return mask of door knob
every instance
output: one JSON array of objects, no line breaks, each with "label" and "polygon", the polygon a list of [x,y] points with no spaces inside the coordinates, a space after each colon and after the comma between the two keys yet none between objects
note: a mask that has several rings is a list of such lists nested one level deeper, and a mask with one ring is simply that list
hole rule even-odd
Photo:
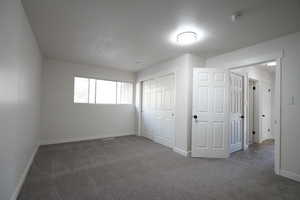
[{"label": "door knob", "polygon": [[265,117],[264,113],[262,116],[263,117]]},{"label": "door knob", "polygon": [[198,117],[199,116],[195,115],[192,117],[196,120]]},{"label": "door knob", "polygon": [[240,118],[243,119],[244,119],[244,115],[241,115]]}]

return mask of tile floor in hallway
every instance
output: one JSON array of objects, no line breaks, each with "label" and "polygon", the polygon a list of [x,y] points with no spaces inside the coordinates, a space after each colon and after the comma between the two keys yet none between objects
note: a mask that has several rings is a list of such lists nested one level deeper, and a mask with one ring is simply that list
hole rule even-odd
[{"label": "tile floor in hallway", "polygon": [[96,140],[45,146],[40,146],[19,196],[18,200],[282,200],[300,200],[300,183],[275,175],[273,171],[273,142],[269,142],[259,145],[253,145],[246,151],[235,152],[229,159],[205,159],[184,157],[163,146],[141,137],[133,136],[126,136],[108,140]]}]

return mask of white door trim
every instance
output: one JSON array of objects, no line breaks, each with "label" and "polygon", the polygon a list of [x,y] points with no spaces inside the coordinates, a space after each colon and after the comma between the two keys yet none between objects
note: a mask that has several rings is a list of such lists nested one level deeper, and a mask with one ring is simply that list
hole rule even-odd
[{"label": "white door trim", "polygon": [[281,108],[282,96],[281,92],[282,82],[282,78],[281,74],[282,70],[282,66],[281,59],[282,61],[283,52],[276,52],[276,53],[248,60],[244,62],[238,62],[228,67],[229,70],[248,67],[251,66],[261,64],[266,62],[275,60],[277,63],[276,69],[275,88],[275,93],[279,96],[275,97],[275,102],[274,117],[272,123],[275,123],[274,130],[275,147],[274,152],[274,167],[275,173],[279,175],[281,170],[281,116]]}]

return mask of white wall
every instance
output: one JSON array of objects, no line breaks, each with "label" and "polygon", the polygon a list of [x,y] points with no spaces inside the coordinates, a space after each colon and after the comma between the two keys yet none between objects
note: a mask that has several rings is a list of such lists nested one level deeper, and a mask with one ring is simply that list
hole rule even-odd
[{"label": "white wall", "polygon": [[25,173],[32,156],[36,150],[38,143],[40,119],[40,84],[42,60],[39,49],[23,9],[21,2],[18,0],[2,0],[0,3],[0,128],[0,200],[14,199],[22,182]]},{"label": "white wall", "polygon": [[190,150],[191,124],[192,116],[191,112],[192,104],[192,67],[204,67],[204,60],[196,56],[190,54],[186,54],[176,58],[160,63],[141,71],[137,73],[137,82],[164,75],[172,73],[176,74],[175,75],[175,83],[176,89],[175,100],[176,104],[175,109],[175,145],[174,150],[181,154],[186,155]]},{"label": "white wall", "polygon": [[136,118],[134,105],[127,105],[73,104],[74,85],[74,76],[90,77],[94,78],[112,80],[122,80],[135,82],[135,73],[106,68],[89,66],[53,60],[47,60],[44,62],[43,75],[42,110],[42,130],[41,143],[44,144],[56,143],[89,139],[109,137],[133,134],[136,134]]},{"label": "white wall", "polygon": [[[206,62],[206,67],[221,67],[225,68],[233,66],[237,64],[250,64],[251,62],[256,61],[265,56],[267,57],[272,54],[281,54],[277,52],[283,52],[282,65],[282,84],[281,88],[282,92],[281,96],[282,100],[281,109],[282,107],[281,128],[281,169],[284,174],[300,181],[300,161],[299,157],[300,147],[299,143],[300,139],[300,133],[299,135],[300,125],[299,121],[300,111],[300,90],[297,88],[300,84],[300,77],[299,79],[300,71],[300,32],[289,35],[273,40],[261,43],[253,46],[215,57],[209,58]],[[293,96],[295,100],[295,104],[291,105],[290,101]]]}]

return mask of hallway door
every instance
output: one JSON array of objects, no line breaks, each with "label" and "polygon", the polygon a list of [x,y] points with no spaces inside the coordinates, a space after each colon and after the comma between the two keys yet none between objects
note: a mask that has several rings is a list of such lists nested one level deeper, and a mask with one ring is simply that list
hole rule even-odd
[{"label": "hallway door", "polygon": [[260,137],[261,135],[259,143],[260,142],[264,141],[264,140],[273,138],[272,134],[271,133],[271,92],[271,85],[270,83],[261,81],[260,84],[260,98],[261,96],[260,103],[261,103],[260,108]]},{"label": "hallway door", "polygon": [[230,120],[230,126],[229,130],[230,134],[230,151],[231,153],[242,149],[243,147],[243,119],[244,121],[243,110],[244,106],[243,101],[243,78],[241,75],[237,74],[231,72],[230,75]]},{"label": "hallway door", "polygon": [[228,127],[228,90],[229,78],[228,71],[219,69],[209,68],[195,68],[193,72],[193,110],[192,137],[192,157],[205,157],[224,158],[229,156]]}]

